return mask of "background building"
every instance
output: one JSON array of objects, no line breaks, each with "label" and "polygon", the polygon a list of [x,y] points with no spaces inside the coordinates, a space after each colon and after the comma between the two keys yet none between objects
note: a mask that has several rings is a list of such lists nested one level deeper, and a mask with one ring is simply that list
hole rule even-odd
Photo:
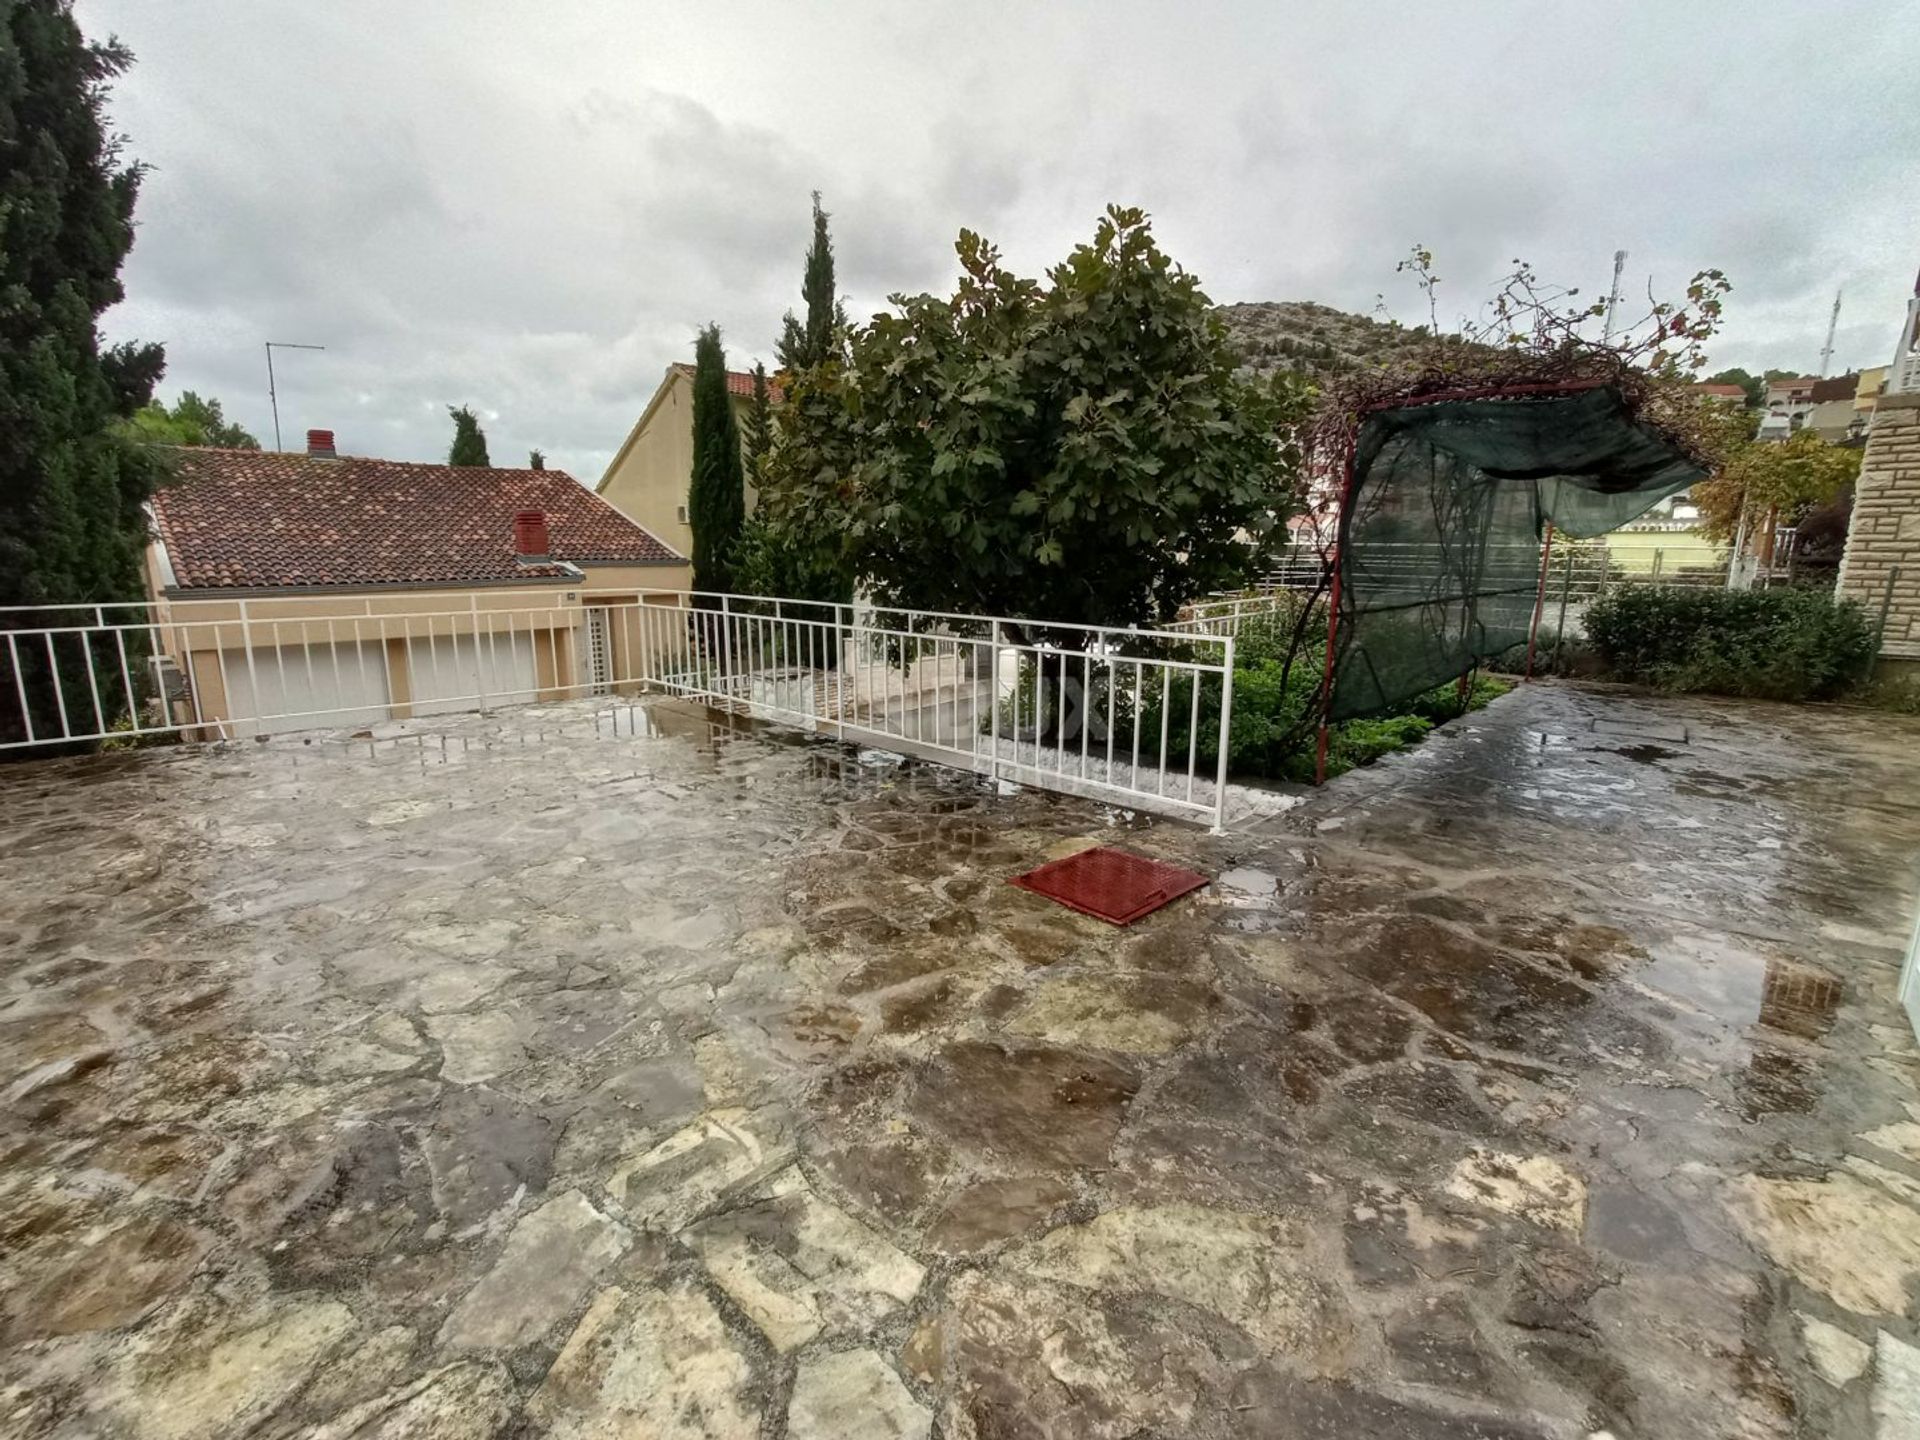
[{"label": "background building", "polygon": [[175,481],[155,494],[147,580],[169,704],[205,738],[359,724],[474,708],[474,702],[520,703],[590,692],[633,669],[622,662],[641,637],[631,632],[632,606],[642,595],[684,591],[691,581],[685,558],[561,471],[417,464],[335,455],[331,432],[312,431],[306,454],[222,449],[178,449]]},{"label": "background building", "polygon": [[[687,507],[692,470],[694,365],[672,364],[596,487],[596,492],[618,510],[686,556],[692,554],[693,538]],[[727,386],[736,421],[743,422],[753,394],[753,376],[748,372],[728,371]],[[748,513],[754,508],[758,496],[749,473],[745,489]]]}]

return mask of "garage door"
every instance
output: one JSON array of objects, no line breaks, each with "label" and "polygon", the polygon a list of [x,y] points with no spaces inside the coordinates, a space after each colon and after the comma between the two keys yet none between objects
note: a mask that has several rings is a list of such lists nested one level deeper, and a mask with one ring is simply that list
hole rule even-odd
[{"label": "garage door", "polygon": [[388,684],[382,649],[378,644],[313,644],[307,647],[256,645],[250,666],[246,649],[223,650],[221,657],[232,734],[239,736],[372,724],[387,718]]},{"label": "garage door", "polygon": [[444,714],[478,709],[483,695],[489,705],[529,704],[536,699],[536,674],[533,644],[530,635],[507,632],[493,635],[421,638],[409,641],[412,708],[415,715]]}]

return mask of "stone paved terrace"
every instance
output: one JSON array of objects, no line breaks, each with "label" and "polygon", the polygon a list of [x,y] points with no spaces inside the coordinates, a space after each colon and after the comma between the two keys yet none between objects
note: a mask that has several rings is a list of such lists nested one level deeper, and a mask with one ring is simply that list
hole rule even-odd
[{"label": "stone paved terrace", "polygon": [[[1920,726],[1846,711],[1685,703],[1542,685],[1503,700],[1412,754],[1336,783],[1258,834],[1221,838],[1032,792],[998,797],[972,778],[722,728],[692,711],[561,708],[450,722],[442,736],[131,753],[0,768],[0,1435],[187,1437],[1007,1437],[1894,1437],[1917,1433],[1914,1280],[1920,1269],[1920,1061],[1893,995],[1920,845]],[[1217,886],[1121,933],[1008,886],[1006,876],[1096,838],[1217,873]]]}]

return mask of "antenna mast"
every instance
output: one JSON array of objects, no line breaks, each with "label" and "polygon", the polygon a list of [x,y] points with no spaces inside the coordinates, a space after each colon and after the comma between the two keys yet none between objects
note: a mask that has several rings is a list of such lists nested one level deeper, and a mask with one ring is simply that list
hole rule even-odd
[{"label": "antenna mast", "polygon": [[1837,289],[1831,313],[1825,344],[1821,353],[1819,373],[1820,378],[1825,378],[1829,375],[1831,356],[1833,351],[1838,319],[1841,311],[1843,289]]},{"label": "antenna mast", "polygon": [[275,439],[275,450],[279,452],[282,448],[272,353],[275,348],[322,351],[327,347],[319,345],[284,342],[265,342],[266,357],[269,385],[270,406],[272,410]]},{"label": "antenna mast", "polygon": [[1612,284],[1607,304],[1603,330],[1603,343],[1609,343],[1615,328],[1617,311],[1620,299],[1622,278],[1628,252],[1623,249],[1615,251]]}]

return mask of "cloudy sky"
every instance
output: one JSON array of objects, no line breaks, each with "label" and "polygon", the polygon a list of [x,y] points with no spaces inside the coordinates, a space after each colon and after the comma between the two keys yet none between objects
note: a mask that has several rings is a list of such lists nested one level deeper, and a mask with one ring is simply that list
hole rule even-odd
[{"label": "cloudy sky", "polygon": [[892,292],[949,287],[958,228],[986,232],[1021,270],[1037,274],[1085,236],[1109,200],[1145,206],[1164,245],[1220,300],[1305,299],[1419,320],[1425,307],[1393,264],[1417,240],[1437,252],[1443,321],[1477,305],[1516,255],[1560,283],[1604,290],[1614,249],[1628,249],[1631,287],[1677,293],[1696,269],[1721,267],[1736,286],[1715,364],[1815,368],[1835,288],[1846,288],[1834,368],[1886,361],[1919,263],[1920,6],[1882,4],[1366,2],[939,4],[793,0],[664,6],[608,0],[78,0],[83,28],[121,36],[138,58],[112,102],[132,154],[152,165],[112,336],[163,339],[171,361],[163,395],[199,389],[271,444],[262,342],[319,342],[327,352],[278,357],[283,435],[329,425],[350,453],[441,459],[450,436],[445,406],[469,402],[483,414],[495,461],[521,464],[530,446],[592,484],[671,361],[689,358],[695,328],[717,319],[736,363],[769,356],[782,311],[797,304],[811,188],[824,190],[851,312],[868,315]]}]

